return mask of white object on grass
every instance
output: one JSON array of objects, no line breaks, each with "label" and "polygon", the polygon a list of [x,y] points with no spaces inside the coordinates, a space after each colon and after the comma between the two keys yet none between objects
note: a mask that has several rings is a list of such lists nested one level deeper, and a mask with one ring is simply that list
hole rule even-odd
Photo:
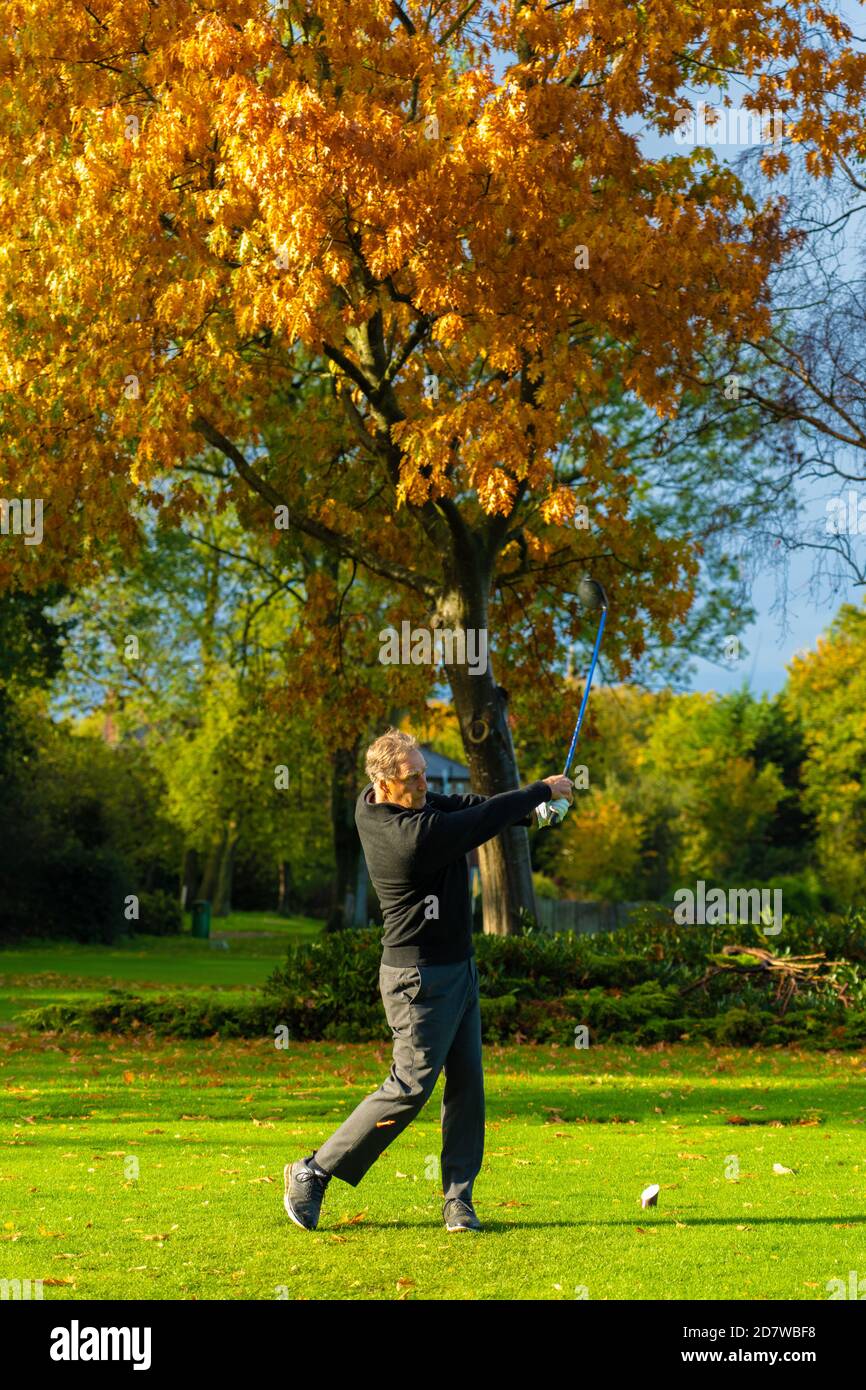
[{"label": "white object on grass", "polygon": [[652,1184],[643,1190],[641,1197],[641,1204],[643,1208],[657,1205],[657,1200],[660,1189],[659,1184]]}]

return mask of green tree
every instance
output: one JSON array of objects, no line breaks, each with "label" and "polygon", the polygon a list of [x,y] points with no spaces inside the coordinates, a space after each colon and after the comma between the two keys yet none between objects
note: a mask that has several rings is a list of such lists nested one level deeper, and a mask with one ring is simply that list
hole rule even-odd
[{"label": "green tree", "polygon": [[845,603],[814,651],[800,654],[789,664],[785,700],[802,726],[808,752],[803,769],[805,809],[814,815],[817,831],[817,851],[820,874],[839,907],[862,902],[866,889],[866,789],[863,782],[866,763],[866,610]]}]

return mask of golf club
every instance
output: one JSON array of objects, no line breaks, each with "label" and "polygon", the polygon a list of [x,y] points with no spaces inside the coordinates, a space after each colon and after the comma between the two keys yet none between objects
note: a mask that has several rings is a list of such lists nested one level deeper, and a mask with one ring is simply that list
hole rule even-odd
[{"label": "golf club", "polygon": [[[585,577],[579,584],[577,590],[578,598],[586,608],[594,611],[601,610],[600,620],[589,670],[578,716],[568,753],[563,774],[568,775],[580,729],[583,721],[592,680],[598,656],[609,606],[606,593],[601,583]],[[549,824],[553,825],[558,824],[561,818],[555,810],[550,813]]]}]

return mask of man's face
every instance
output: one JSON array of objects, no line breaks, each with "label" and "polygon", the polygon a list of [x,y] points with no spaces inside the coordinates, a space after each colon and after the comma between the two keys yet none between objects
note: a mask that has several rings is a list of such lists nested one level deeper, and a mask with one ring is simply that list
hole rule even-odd
[{"label": "man's face", "polygon": [[[397,778],[384,782],[384,800],[412,809],[420,809],[425,805],[428,788],[425,775],[426,763],[419,749],[411,749],[400,767]],[[380,783],[378,795],[382,796],[382,788]]]}]

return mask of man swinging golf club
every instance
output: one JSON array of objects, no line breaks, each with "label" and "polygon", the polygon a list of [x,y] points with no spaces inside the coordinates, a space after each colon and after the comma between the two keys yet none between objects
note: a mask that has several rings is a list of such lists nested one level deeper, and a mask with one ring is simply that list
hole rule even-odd
[{"label": "man swinging golf club", "polygon": [[572,801],[572,781],[557,774],[517,790],[493,796],[433,794],[427,790],[424,758],[413,736],[390,729],[367,748],[366,771],[370,781],[357,800],[355,818],[371,880],[382,905],[385,925],[379,986],[394,1041],[391,1072],[377,1091],[365,1098],[339,1128],[312,1155],[286,1165],[284,1206],[294,1223],[308,1230],[316,1229],[327,1183],[335,1176],[355,1187],[380,1155],[422,1110],[444,1066],[445,1084],[441,1107],[443,1214],[447,1231],[480,1230],[472,1204],[472,1186],[482,1164],[485,1119],[478,975],[473,949],[467,854],[512,824],[538,825],[554,799],[563,815]]}]

